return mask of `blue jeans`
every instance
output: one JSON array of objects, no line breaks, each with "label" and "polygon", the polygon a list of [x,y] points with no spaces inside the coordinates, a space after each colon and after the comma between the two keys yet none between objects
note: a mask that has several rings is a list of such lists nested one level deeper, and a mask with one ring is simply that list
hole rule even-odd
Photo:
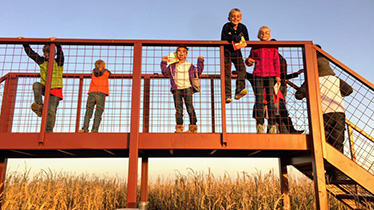
[{"label": "blue jeans", "polygon": [[268,123],[270,126],[276,124],[275,115],[275,111],[274,100],[273,96],[274,92],[275,77],[259,77],[255,76],[254,79],[254,83],[255,87],[254,87],[256,102],[255,101],[256,122],[259,124],[264,124],[264,105],[263,101],[264,97],[264,88],[266,92],[266,97],[268,112],[269,120],[268,118]]},{"label": "blue jeans", "polygon": [[[61,98],[58,97],[53,95],[50,95],[49,100],[48,112],[47,119],[46,132],[53,132],[53,130],[55,123],[56,114],[58,105]],[[45,86],[38,82],[35,82],[33,85],[34,99],[35,103],[39,105],[43,106],[43,99],[42,97],[45,93]]]},{"label": "blue jeans", "polygon": [[177,125],[183,125],[183,100],[184,100],[189,116],[190,124],[192,125],[196,125],[197,120],[195,111],[193,105],[192,97],[193,93],[192,88],[188,88],[186,89],[178,89],[174,91],[173,92],[174,103],[176,111],[176,121]]},{"label": "blue jeans", "polygon": [[94,121],[92,129],[92,132],[98,132],[98,131],[102,117],[103,111],[104,113],[106,95],[104,93],[93,91],[95,92],[90,92],[87,100],[85,117],[84,119],[84,123],[82,129],[87,132],[89,126],[89,122],[92,117],[93,111],[96,104],[96,109],[95,114]]}]

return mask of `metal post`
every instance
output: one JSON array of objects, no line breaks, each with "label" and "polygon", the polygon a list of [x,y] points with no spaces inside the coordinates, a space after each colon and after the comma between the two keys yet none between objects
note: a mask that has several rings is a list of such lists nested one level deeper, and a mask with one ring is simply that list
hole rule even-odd
[{"label": "metal post", "polygon": [[291,204],[289,192],[288,174],[287,170],[287,166],[282,158],[279,158],[278,161],[279,161],[279,165],[280,179],[281,191],[283,198],[283,210],[291,210]]},{"label": "metal post", "polygon": [[149,133],[149,122],[150,116],[149,118],[150,110],[150,78],[148,77],[146,78],[144,78],[144,88],[143,105],[143,133]]},{"label": "metal post", "polygon": [[140,117],[140,109],[141,75],[142,48],[142,42],[134,42],[134,55],[133,72],[132,91],[131,114],[131,122],[129,142],[129,159],[128,182],[127,207],[130,208],[136,208],[137,184],[138,162],[139,127]]},{"label": "metal post", "polygon": [[80,76],[79,83],[79,91],[78,96],[77,111],[76,124],[75,128],[75,132],[78,132],[79,131],[79,127],[81,111],[82,95],[83,95],[82,90],[83,92],[83,76]]},{"label": "metal post", "polygon": [[0,132],[11,132],[12,130],[13,121],[15,104],[16,100],[16,96],[18,81],[18,77],[9,75],[8,76],[5,82],[3,95],[1,111],[0,118]]},{"label": "metal post", "polygon": [[210,80],[211,96],[211,107],[212,121],[211,119],[212,125],[212,133],[215,133],[215,103],[214,105],[215,101],[214,86],[214,78],[211,78]]},{"label": "metal post", "polygon": [[225,99],[226,95],[225,90],[225,72],[224,53],[224,47],[222,44],[220,47],[220,57],[221,75],[221,103],[222,111],[222,135],[221,144],[223,145],[227,145],[227,141],[226,124],[226,108],[225,104],[226,104]]},{"label": "metal post", "polygon": [[47,123],[48,110],[49,106],[50,92],[52,80],[53,70],[54,61],[55,57],[55,43],[51,43],[50,48],[50,56],[48,62],[48,68],[46,81],[44,97],[44,102],[42,116],[40,132],[39,143],[42,144],[43,144],[45,140],[45,136]]},{"label": "metal post", "polygon": [[[4,189],[4,184],[6,176],[7,162],[7,158],[0,158],[0,195],[3,195]],[[0,202],[0,210],[2,207],[2,202]]]},{"label": "metal post", "polygon": [[312,162],[313,168],[314,182],[316,197],[316,206],[318,210],[328,210],[328,200],[327,195],[325,175],[324,160],[324,149],[325,139],[321,103],[321,97],[319,83],[319,78],[316,51],[313,47],[314,45],[311,43],[305,45],[305,64],[306,70],[305,74],[306,78],[307,95],[308,115],[310,131],[311,136],[313,141],[312,150]]},{"label": "metal post", "polygon": [[143,158],[142,156],[142,162],[141,181],[141,187],[140,200],[139,209],[142,210],[147,210],[148,202],[148,157],[144,156]]}]

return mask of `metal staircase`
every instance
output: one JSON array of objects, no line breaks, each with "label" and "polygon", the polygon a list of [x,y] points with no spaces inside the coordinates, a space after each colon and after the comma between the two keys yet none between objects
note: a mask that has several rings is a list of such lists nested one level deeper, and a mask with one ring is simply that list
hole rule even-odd
[{"label": "metal staircase", "polygon": [[[326,187],[327,191],[351,209],[372,209],[374,205],[374,175],[356,163],[355,160],[352,160],[338,151],[332,146],[326,143],[326,156],[325,154],[324,159],[326,178]],[[293,164],[293,166],[306,176],[313,180],[314,178],[312,164],[312,162],[305,161],[304,163]],[[352,125],[348,120],[348,125]],[[369,140],[372,139],[368,136],[367,136]],[[363,135],[367,135],[365,132]],[[353,152],[353,157],[355,157]]]}]

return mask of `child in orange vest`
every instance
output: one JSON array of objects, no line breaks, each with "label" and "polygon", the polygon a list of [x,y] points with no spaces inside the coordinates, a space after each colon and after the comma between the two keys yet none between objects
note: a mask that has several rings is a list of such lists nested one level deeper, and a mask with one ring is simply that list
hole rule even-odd
[{"label": "child in orange vest", "polygon": [[92,132],[98,132],[98,131],[105,105],[105,99],[109,94],[109,82],[108,78],[110,77],[111,72],[105,68],[105,62],[101,60],[97,60],[95,63],[95,69],[93,69],[91,77],[92,79],[90,85],[89,91],[88,92],[88,96],[86,108],[86,112],[82,129],[78,132],[88,132],[89,122],[92,116],[94,107],[96,106],[94,121],[92,129]]}]

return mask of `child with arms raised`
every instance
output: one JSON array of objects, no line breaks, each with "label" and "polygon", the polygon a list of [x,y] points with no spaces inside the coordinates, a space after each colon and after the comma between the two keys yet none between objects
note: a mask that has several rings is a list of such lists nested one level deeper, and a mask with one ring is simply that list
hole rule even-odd
[{"label": "child with arms raised", "polygon": [[198,129],[196,124],[197,120],[196,114],[194,109],[192,101],[192,97],[193,93],[197,91],[193,87],[192,80],[202,73],[204,66],[204,58],[201,56],[198,57],[198,61],[197,68],[191,63],[186,61],[188,50],[187,46],[179,46],[176,51],[176,54],[178,61],[167,66],[168,57],[166,56],[162,58],[161,66],[162,74],[165,76],[170,77],[171,91],[173,95],[174,103],[176,111],[176,133],[182,133],[184,129],[183,122],[183,99],[186,106],[190,121],[189,130],[185,131],[188,133],[196,133]]}]

